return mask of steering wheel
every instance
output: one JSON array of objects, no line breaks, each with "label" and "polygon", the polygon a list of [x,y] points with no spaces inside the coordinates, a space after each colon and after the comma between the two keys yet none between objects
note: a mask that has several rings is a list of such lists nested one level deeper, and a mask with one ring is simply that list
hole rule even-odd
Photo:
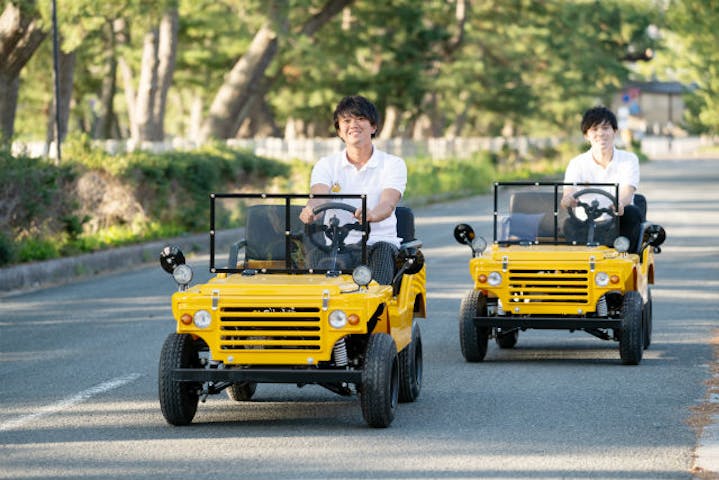
[{"label": "steering wheel", "polygon": [[[573,221],[586,224],[588,227],[588,242],[593,242],[596,227],[600,227],[605,226],[613,222],[617,214],[614,208],[616,204],[616,200],[614,196],[603,189],[597,188],[586,188],[575,192],[572,197],[577,199],[577,206],[583,209],[588,219],[582,220],[577,217],[573,207],[568,207],[567,210],[569,215]],[[589,203],[579,200],[582,196],[594,194],[606,197],[610,202],[610,207],[600,207],[598,199],[594,199]],[[599,221],[597,220],[605,214],[609,216],[603,220]]]},{"label": "steering wheel", "polygon": [[[326,253],[342,253],[346,250],[345,239],[352,230],[363,231],[363,226],[357,221],[339,226],[339,220],[336,215],[329,219],[329,224],[321,223],[309,223],[305,225],[305,232],[312,244],[320,250]],[[356,207],[340,202],[329,202],[318,206],[313,209],[313,214],[317,215],[328,210],[343,210],[354,214],[357,209]],[[316,238],[316,232],[322,232],[326,238],[331,241],[330,246]]]}]

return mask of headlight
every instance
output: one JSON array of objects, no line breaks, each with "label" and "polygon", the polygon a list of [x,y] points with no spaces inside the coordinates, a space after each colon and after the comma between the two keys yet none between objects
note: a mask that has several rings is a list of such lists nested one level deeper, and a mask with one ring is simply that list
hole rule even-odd
[{"label": "headlight", "polygon": [[174,280],[180,285],[188,285],[192,279],[193,275],[192,269],[186,264],[182,264],[175,267],[172,273]]},{"label": "headlight", "polygon": [[364,265],[359,265],[353,270],[352,275],[354,282],[361,287],[365,287],[371,282],[372,278],[372,274],[371,270],[368,266]]},{"label": "headlight", "polygon": [[627,252],[629,249],[630,244],[630,240],[626,237],[622,236],[618,236],[614,241],[613,245],[616,250],[621,253]]},{"label": "headlight", "polygon": [[345,326],[347,322],[347,316],[345,312],[341,310],[333,310],[329,315],[329,322],[332,327],[337,329],[341,328]]},{"label": "headlight", "polygon": [[483,253],[487,246],[487,241],[481,236],[476,236],[472,241],[472,250],[478,253]]},{"label": "headlight", "polygon": [[194,313],[193,322],[197,328],[206,328],[210,326],[211,320],[211,315],[208,311],[204,310],[200,310]]},{"label": "headlight", "polygon": [[501,284],[502,280],[502,275],[498,272],[494,271],[489,274],[487,278],[489,285],[493,286],[497,286]]},{"label": "headlight", "polygon": [[595,276],[595,282],[597,286],[601,287],[605,287],[609,282],[609,275],[605,272],[598,272]]}]

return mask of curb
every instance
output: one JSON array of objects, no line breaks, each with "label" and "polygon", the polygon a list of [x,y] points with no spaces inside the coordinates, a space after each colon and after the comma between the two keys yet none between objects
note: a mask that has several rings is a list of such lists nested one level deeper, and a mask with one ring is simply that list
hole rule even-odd
[{"label": "curb", "polygon": [[[169,244],[178,245],[184,252],[209,253],[209,233],[189,235],[163,240],[105,250],[76,256],[18,265],[0,269],[0,296],[19,291],[43,288],[68,283],[100,274],[121,271],[136,266],[157,262],[162,248]],[[222,248],[241,238],[244,228],[216,232],[216,246]]]}]

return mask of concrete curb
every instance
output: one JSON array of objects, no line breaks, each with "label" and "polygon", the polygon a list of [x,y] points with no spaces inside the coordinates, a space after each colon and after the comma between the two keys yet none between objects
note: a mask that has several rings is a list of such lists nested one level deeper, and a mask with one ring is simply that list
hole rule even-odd
[{"label": "concrete curb", "polygon": [[[17,291],[30,290],[68,283],[99,274],[125,270],[132,267],[158,261],[160,251],[166,244],[178,245],[185,253],[209,253],[209,233],[184,236],[90,253],[76,256],[18,265],[0,269],[0,296]],[[241,238],[244,229],[233,229],[216,233],[216,244],[218,248],[225,248],[233,242]]]}]

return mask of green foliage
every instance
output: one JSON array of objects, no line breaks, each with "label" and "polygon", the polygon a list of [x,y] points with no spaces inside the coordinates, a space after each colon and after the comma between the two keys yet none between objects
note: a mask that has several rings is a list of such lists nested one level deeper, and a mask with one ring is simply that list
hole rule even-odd
[{"label": "green foliage", "polygon": [[457,159],[435,160],[424,158],[415,158],[406,160],[408,171],[408,183],[406,189],[406,198],[408,202],[424,202],[464,196],[470,194],[478,194],[488,191],[490,185],[495,179],[495,173],[491,158],[487,153],[475,155],[466,159]]}]

